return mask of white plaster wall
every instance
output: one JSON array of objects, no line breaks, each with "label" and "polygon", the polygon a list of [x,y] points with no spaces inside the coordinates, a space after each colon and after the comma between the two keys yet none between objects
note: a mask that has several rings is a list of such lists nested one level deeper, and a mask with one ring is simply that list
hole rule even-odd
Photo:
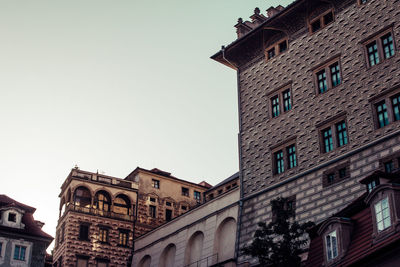
[{"label": "white plaster wall", "polygon": [[[194,233],[201,231],[204,235],[200,258],[201,259],[214,255],[214,247],[217,228],[225,219],[231,217],[236,221],[238,216],[238,207],[237,202],[239,199],[239,189],[235,189],[213,200],[208,202],[197,208],[192,210],[137,239],[135,243],[135,251],[133,256],[132,267],[137,267],[142,259],[147,255],[151,256],[151,267],[157,267],[162,266],[160,261],[162,252],[169,245],[173,243],[176,247],[175,257],[173,267],[184,267],[185,252],[188,242]],[[236,227],[231,234],[232,238],[236,236]],[[222,209],[234,203],[237,203],[231,207],[224,210]],[[208,266],[205,260],[200,266]],[[234,252],[235,242],[232,242],[232,250]],[[212,258],[209,258],[209,266],[212,262]]]}]

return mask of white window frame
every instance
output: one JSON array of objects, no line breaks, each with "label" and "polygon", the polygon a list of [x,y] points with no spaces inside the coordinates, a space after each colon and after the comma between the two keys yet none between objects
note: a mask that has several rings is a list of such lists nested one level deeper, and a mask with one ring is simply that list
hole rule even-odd
[{"label": "white window frame", "polygon": [[[31,255],[32,242],[30,242],[22,240],[13,240],[11,241],[12,245],[12,249],[10,261],[10,266],[26,267],[30,267]],[[25,254],[25,260],[18,260],[14,259],[14,255],[16,246],[21,246],[26,247]]]},{"label": "white window frame", "polygon": [[[326,254],[328,262],[333,260],[338,257],[338,240],[337,231],[335,230],[325,236]],[[335,246],[333,246],[333,240],[335,240]],[[335,251],[336,253],[336,254],[334,253]]]},{"label": "white window frame", "polygon": [[0,251],[0,264],[3,264],[4,263],[5,253],[6,248],[8,240],[2,237],[0,237],[0,242],[2,245]]},{"label": "white window frame", "polygon": [[381,200],[374,204],[375,215],[376,221],[377,233],[381,232],[388,228],[392,225],[391,220],[390,209],[390,205],[388,196],[385,197],[385,198]]}]

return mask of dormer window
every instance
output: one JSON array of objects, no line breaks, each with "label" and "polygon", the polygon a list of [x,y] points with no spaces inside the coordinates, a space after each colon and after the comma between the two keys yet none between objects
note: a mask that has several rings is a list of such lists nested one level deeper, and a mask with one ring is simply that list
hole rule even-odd
[{"label": "dormer window", "polygon": [[391,226],[390,210],[387,196],[386,198],[376,203],[374,207],[375,207],[376,222],[378,231],[382,231]]},{"label": "dormer window", "polygon": [[335,259],[338,255],[338,250],[337,237],[336,230],[327,235],[326,238],[326,248],[327,260],[329,261]]},{"label": "dormer window", "polygon": [[311,21],[310,22],[310,33],[313,33],[325,27],[334,21],[334,15],[332,10],[329,10]]},{"label": "dormer window", "polygon": [[288,50],[288,41],[285,37],[285,39],[282,39],[274,43],[265,49],[265,56],[267,60],[267,61],[275,57]]},{"label": "dormer window", "polygon": [[8,221],[11,222],[16,222],[16,213],[11,213],[11,211],[8,215]]},{"label": "dormer window", "polygon": [[367,184],[367,191],[370,193],[374,188],[380,184],[379,179],[377,178],[371,181]]}]

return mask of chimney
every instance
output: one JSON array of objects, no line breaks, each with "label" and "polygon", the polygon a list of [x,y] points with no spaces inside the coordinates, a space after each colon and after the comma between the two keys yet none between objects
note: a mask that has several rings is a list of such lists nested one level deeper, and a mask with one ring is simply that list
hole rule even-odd
[{"label": "chimney", "polygon": [[35,219],[35,224],[41,229],[45,224],[46,223],[36,220]]},{"label": "chimney", "polygon": [[267,15],[269,19],[270,18],[274,16],[278,13],[284,9],[284,7],[280,5],[279,4],[276,8],[272,6],[265,11],[267,11]]},{"label": "chimney", "polygon": [[252,21],[252,24],[254,24],[254,26],[258,26],[259,25],[267,19],[263,14],[260,14],[260,9],[257,7],[256,9],[255,7],[254,14],[251,16],[250,17]]},{"label": "chimney", "polygon": [[247,23],[243,23],[243,19],[239,17],[238,22],[234,27],[237,29],[236,31],[238,38],[240,38],[245,35],[253,29],[247,25],[245,24]]}]

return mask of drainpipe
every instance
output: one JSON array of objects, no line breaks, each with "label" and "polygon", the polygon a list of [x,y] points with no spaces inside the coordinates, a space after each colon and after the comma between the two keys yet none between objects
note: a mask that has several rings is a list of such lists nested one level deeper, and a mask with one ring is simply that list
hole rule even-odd
[{"label": "drainpipe", "polygon": [[225,46],[222,46],[221,49],[222,54],[222,58],[228,63],[233,66],[234,66],[237,72],[237,90],[238,112],[239,130],[238,137],[238,141],[239,163],[239,171],[240,195],[238,215],[237,226],[235,245],[235,254],[236,264],[238,260],[239,250],[239,246],[242,217],[243,203],[242,198],[243,198],[242,165],[241,141],[241,135],[242,129],[241,131],[242,124],[241,120],[240,91],[240,71],[238,67],[227,59],[225,55]]}]

